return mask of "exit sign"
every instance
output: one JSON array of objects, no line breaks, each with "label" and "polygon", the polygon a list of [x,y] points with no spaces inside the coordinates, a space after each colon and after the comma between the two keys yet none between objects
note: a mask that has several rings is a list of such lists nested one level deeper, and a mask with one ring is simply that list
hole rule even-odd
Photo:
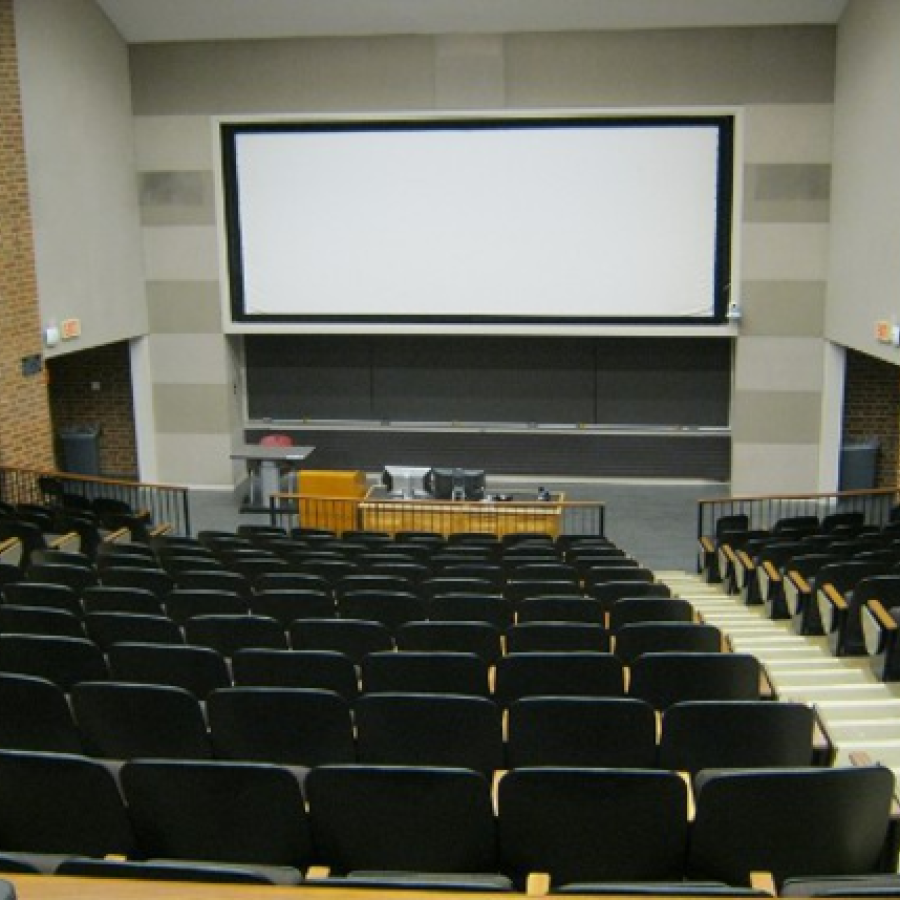
[{"label": "exit sign", "polygon": [[81,326],[80,319],[74,318],[63,320],[60,324],[60,335],[63,340],[70,340],[79,337],[81,333]]}]

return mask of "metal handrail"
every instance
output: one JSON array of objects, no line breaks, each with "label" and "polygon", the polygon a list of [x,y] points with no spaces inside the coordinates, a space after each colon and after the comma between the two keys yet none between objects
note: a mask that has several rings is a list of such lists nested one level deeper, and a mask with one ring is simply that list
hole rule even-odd
[{"label": "metal handrail", "polygon": [[174,534],[191,535],[190,513],[187,487],[122,480],[64,472],[0,466],[0,500],[13,505],[34,504],[65,508],[75,514],[80,509],[89,509],[94,500],[107,499],[125,503],[136,513],[145,514],[153,525],[167,525]]},{"label": "metal handrail", "polygon": [[697,514],[697,538],[714,535],[717,521],[723,516],[747,515],[749,529],[769,529],[780,519],[796,516],[813,515],[820,519],[832,514],[847,512],[862,512],[867,525],[880,527],[890,521],[891,512],[900,502],[900,488],[883,488],[879,489],[844,491],[820,493],[749,496],[738,496],[702,499],[698,501]]}]

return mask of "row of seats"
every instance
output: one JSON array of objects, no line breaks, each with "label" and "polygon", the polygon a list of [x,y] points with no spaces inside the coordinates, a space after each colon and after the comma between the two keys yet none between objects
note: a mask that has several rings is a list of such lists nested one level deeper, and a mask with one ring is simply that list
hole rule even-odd
[{"label": "row of seats", "polygon": [[[720,630],[711,624],[688,620],[688,605],[673,599],[658,604],[644,599],[622,600],[618,627],[610,631],[598,624],[553,617],[522,621],[501,630],[492,622],[476,619],[462,621],[414,620],[401,622],[392,630],[381,613],[395,598],[378,595],[352,611],[358,615],[345,618],[297,618],[286,627],[273,617],[239,612],[193,614],[181,623],[169,616],[111,612],[88,613],[82,621],[67,612],[0,603],[0,635],[24,635],[88,639],[106,653],[117,643],[132,642],[206,646],[230,658],[241,649],[282,649],[333,650],[346,653],[358,663],[368,653],[388,650],[417,651],[472,652],[493,665],[503,654],[528,651],[578,650],[615,653],[628,665],[642,653],[666,650],[717,652],[727,644]],[[180,599],[194,601],[194,595]]]},{"label": "row of seats", "polygon": [[900,652],[893,637],[900,619],[900,571],[897,546],[900,524],[892,522],[880,529],[856,527],[854,534],[785,534],[774,529],[756,536],[748,529],[732,528],[727,518],[718,541],[726,583],[748,603],[764,603],[769,617],[789,619],[794,632],[806,635],[826,635],[830,651],[836,656],[870,656],[873,670],[882,681],[900,678]]},{"label": "row of seats", "polygon": [[[389,651],[366,654],[358,668],[347,655],[333,651],[252,649],[238,650],[230,660],[209,647],[135,643],[115,643],[106,654],[87,639],[0,634],[0,671],[38,676],[51,681],[67,691],[81,681],[113,680],[178,685],[203,700],[215,688],[237,685],[326,688],[353,699],[358,693],[404,690],[492,696],[504,706],[524,695],[545,694],[623,696],[626,689],[626,663],[613,653],[572,651],[514,653],[501,657],[493,667],[474,653],[433,651],[423,652]],[[662,708],[683,699],[759,699],[773,695],[765,671],[755,656],[740,653],[670,652],[642,653],[628,668],[628,692]]]},{"label": "row of seats", "polygon": [[505,768],[540,765],[661,767],[691,772],[710,767],[830,764],[833,754],[811,708],[803,704],[762,701],[690,701],[668,706],[659,721],[654,707],[637,697],[531,696],[512,701],[506,710],[491,699],[472,695],[396,692],[368,693],[351,701],[335,692],[321,689],[230,687],[214,689],[203,702],[180,687],[107,681],[76,683],[69,698],[56,685],[34,676],[0,674],[0,748],[79,753],[116,760],[144,757],[213,758],[266,761],[307,767],[327,763],[357,761],[385,764],[455,765],[487,772]]},{"label": "row of seats", "polygon": [[[118,612],[170,617],[182,625],[188,617],[204,614],[255,614],[276,619],[285,629],[297,618],[373,618],[393,629],[408,621],[428,619],[486,621],[503,630],[517,621],[562,621],[592,623],[614,630],[626,623],[626,606],[613,610],[620,600],[639,597],[671,600],[669,587],[659,582],[645,583],[615,582],[605,585],[602,597],[587,597],[574,593],[559,593],[555,582],[521,583],[522,595],[514,602],[479,579],[438,578],[411,591],[391,576],[350,576],[342,580],[335,593],[304,577],[280,579],[246,597],[220,577],[225,573],[196,573],[197,577],[159,594],[141,584],[151,571],[124,569],[116,572],[130,577],[76,589],[70,585],[49,582],[19,581],[4,585],[0,594],[0,605],[55,610],[81,618],[93,612]],[[691,619],[693,611],[682,601],[681,605],[657,603],[657,615],[679,620]],[[632,620],[638,616],[639,606],[630,607]],[[60,628],[65,627],[62,617],[56,617]]]},{"label": "row of seats", "polygon": [[692,793],[678,773],[635,769],[518,768],[499,777],[494,798],[490,780],[470,769],[345,765],[315,767],[302,786],[288,769],[264,764],[139,759],[125,763],[115,776],[106,765],[82,756],[4,751],[0,753],[0,844],[7,869],[33,866],[60,872],[129,871],[128,861],[222,864],[239,878],[298,884],[311,866],[323,867],[332,878],[358,878],[361,885],[404,875],[416,882],[498,890],[525,889],[531,873],[546,873],[553,888],[597,890],[602,883],[649,882],[683,884],[684,878],[748,887],[752,872],[769,871],[779,886],[790,878],[821,873],[850,875],[890,871],[897,852],[896,827],[890,816],[895,777],[883,767],[813,769],[707,770],[699,774]]}]

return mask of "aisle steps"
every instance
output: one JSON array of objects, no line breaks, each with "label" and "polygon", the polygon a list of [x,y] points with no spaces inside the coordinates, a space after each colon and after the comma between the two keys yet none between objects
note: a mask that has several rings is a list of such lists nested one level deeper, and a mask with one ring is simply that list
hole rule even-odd
[{"label": "aisle steps", "polygon": [[700,576],[686,572],[665,571],[656,575],[670,586],[674,594],[690,601],[705,620],[719,627],[730,639],[735,651],[753,653],[764,663],[780,698],[798,700],[816,705],[827,730],[838,749],[837,763],[847,762],[850,753],[863,751],[892,769],[900,776],[900,685],[880,683],[872,674],[867,658],[838,658],[831,655],[825,638],[795,635],[787,622],[767,619],[764,606],[745,606],[739,596],[726,595],[720,586],[707,584]]}]

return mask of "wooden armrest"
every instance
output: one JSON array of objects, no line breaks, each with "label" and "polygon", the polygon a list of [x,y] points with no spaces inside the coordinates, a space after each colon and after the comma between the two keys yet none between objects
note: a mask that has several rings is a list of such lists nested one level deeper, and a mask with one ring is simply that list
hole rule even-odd
[{"label": "wooden armrest", "polygon": [[318,865],[308,867],[305,873],[306,880],[324,880],[329,878],[331,873],[330,867]]},{"label": "wooden armrest", "polygon": [[760,668],[760,698],[766,700],[777,700],[778,696],[777,692],[767,669],[763,665]]},{"label": "wooden armrest", "polygon": [[8,564],[18,565],[21,560],[24,548],[20,539],[15,537],[11,537],[0,542],[0,560]]},{"label": "wooden armrest", "polygon": [[777,896],[777,890],[775,885],[774,878],[771,872],[750,872],[750,886],[754,889],[764,891],[773,896]]},{"label": "wooden armrest", "polygon": [[123,527],[108,533],[103,537],[102,542],[111,544],[131,542],[131,534],[129,530]]},{"label": "wooden armrest", "polygon": [[804,577],[798,572],[792,569],[788,574],[788,578],[795,584],[799,591],[805,593],[809,593],[811,589],[809,584]]},{"label": "wooden armrest", "polygon": [[72,531],[57,536],[48,543],[51,549],[72,551],[77,553],[81,547],[81,536],[77,532]]},{"label": "wooden armrest", "polygon": [[882,628],[887,631],[896,631],[898,628],[898,624],[888,612],[880,600],[874,599],[869,601],[867,605],[872,614]]},{"label": "wooden armrest", "polygon": [[173,529],[173,525],[170,523],[162,523],[155,526],[149,531],[150,537],[161,536],[170,533]]},{"label": "wooden armrest", "polygon": [[731,545],[726,544],[721,547],[721,550],[728,559],[734,564],[737,560],[737,553]]},{"label": "wooden armrest", "polygon": [[853,766],[861,767],[874,765],[874,761],[867,751],[851,751],[848,755],[849,760]]},{"label": "wooden armrest", "polygon": [[699,538],[699,543],[702,550],[708,553],[712,553],[715,552],[715,544],[713,539],[707,536]]},{"label": "wooden armrest", "polygon": [[846,611],[848,608],[848,603],[842,594],[837,590],[833,584],[827,583],[821,588],[821,592],[826,598],[836,609]]},{"label": "wooden armrest", "polygon": [[737,559],[745,569],[752,570],[755,568],[755,564],[751,556],[746,552],[748,551],[742,549],[738,551],[736,555]]},{"label": "wooden armrest", "polygon": [[530,872],[527,878],[526,885],[526,895],[530,897],[542,897],[549,894],[551,882],[549,873],[541,872]]},{"label": "wooden armrest", "polygon": [[769,560],[768,560],[763,563],[763,569],[770,581],[775,582],[781,581],[782,577],[781,571]]}]

